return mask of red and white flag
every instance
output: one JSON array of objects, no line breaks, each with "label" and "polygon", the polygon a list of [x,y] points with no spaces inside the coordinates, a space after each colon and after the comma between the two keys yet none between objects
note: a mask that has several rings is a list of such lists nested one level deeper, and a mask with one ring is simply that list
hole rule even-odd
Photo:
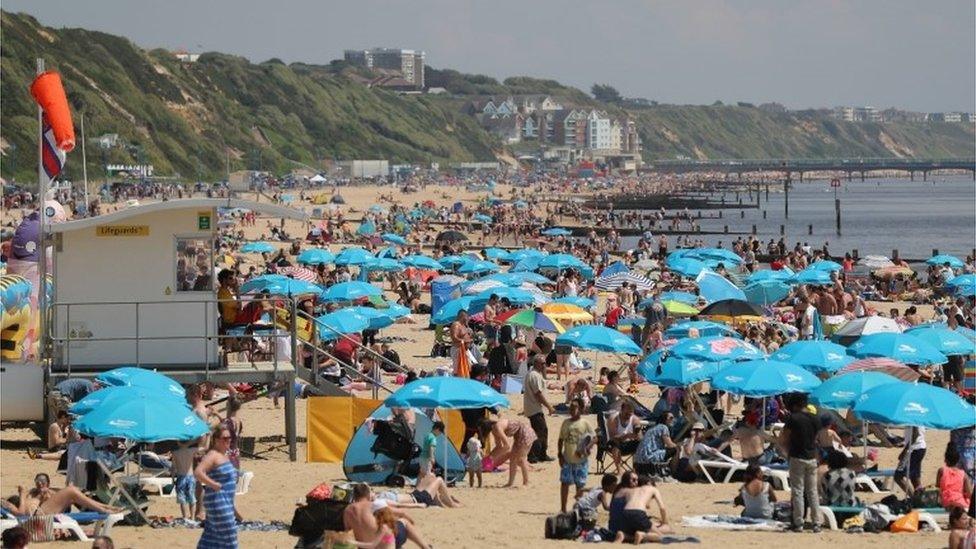
[{"label": "red and white flag", "polygon": [[52,180],[60,174],[66,161],[66,152],[59,148],[56,141],[53,128],[51,126],[46,115],[43,116],[42,162],[43,168],[48,178]]}]

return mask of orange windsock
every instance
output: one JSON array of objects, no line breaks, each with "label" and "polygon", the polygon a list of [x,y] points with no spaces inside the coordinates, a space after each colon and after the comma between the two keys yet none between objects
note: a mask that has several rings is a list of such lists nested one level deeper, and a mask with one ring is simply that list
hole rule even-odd
[{"label": "orange windsock", "polygon": [[59,75],[55,72],[48,71],[37,76],[30,87],[31,94],[43,110],[48,122],[51,126],[58,148],[69,153],[75,146],[75,136],[69,107],[64,89]]}]

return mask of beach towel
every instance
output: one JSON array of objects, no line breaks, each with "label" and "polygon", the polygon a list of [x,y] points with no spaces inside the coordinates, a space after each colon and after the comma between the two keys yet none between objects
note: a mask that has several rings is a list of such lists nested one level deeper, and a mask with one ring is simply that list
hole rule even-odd
[{"label": "beach towel", "polygon": [[454,373],[457,377],[466,378],[470,378],[471,368],[471,356],[469,351],[465,350],[462,352],[458,352],[457,362]]},{"label": "beach towel", "polygon": [[711,529],[734,530],[769,531],[776,531],[783,530],[787,527],[786,523],[770,520],[755,519],[746,517],[727,515],[697,515],[695,516],[684,516],[681,523],[685,526]]}]

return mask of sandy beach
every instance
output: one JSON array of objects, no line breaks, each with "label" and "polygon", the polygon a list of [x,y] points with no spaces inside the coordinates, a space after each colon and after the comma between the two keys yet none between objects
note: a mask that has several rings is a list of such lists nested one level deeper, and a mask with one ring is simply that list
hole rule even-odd
[{"label": "sandy beach", "polygon": [[[530,476],[530,487],[514,489],[498,488],[508,478],[506,473],[485,474],[485,488],[469,488],[465,483],[452,489],[465,506],[461,509],[431,508],[409,512],[426,538],[438,548],[508,548],[572,546],[577,542],[543,540],[544,518],[559,511],[558,465],[554,462],[536,466]],[[689,528],[681,525],[683,515],[718,514],[738,514],[742,510],[731,505],[739,483],[714,485],[669,483],[660,485],[673,526],[678,534],[698,536],[702,547],[746,548],[758,545],[808,547],[830,544],[853,548],[888,546],[931,548],[946,546],[947,533],[889,534],[848,534],[843,531],[799,534],[758,532],[735,532]],[[321,482],[344,482],[341,464],[306,463],[304,443],[299,445],[299,462],[290,463],[284,450],[270,450],[259,459],[243,459],[243,469],[256,473],[248,494],[237,498],[237,507],[246,519],[290,522],[296,503],[304,500],[305,493]],[[64,478],[55,474],[55,462],[28,459],[26,448],[42,443],[26,428],[5,428],[0,434],[0,494],[7,496],[16,493],[17,484],[29,486],[35,473],[50,473],[56,487]],[[450,360],[429,358],[434,332],[427,330],[427,316],[415,315],[415,324],[396,324],[379,335],[406,339],[393,344],[406,365],[428,371]],[[194,547],[203,530],[117,526],[112,530],[117,547]],[[241,414],[245,436],[264,437],[283,434],[283,412],[265,397],[245,404]],[[380,202],[379,196],[390,192],[390,187],[351,187],[342,189],[347,217],[357,218],[356,209],[360,212]],[[460,200],[471,203],[485,194],[432,186],[430,192],[399,196],[402,205],[428,199],[442,205]],[[929,453],[924,463],[923,482],[933,484],[948,437],[947,432],[929,431],[928,436]],[[285,532],[241,532],[241,547],[293,547],[296,540]],[[175,499],[154,497],[148,513],[154,516],[180,516]],[[565,416],[549,417],[549,452],[554,456],[559,425]],[[650,407],[658,397],[658,388],[643,384],[638,399]],[[881,449],[881,467],[894,467],[898,449]],[[304,438],[306,401],[298,400],[298,435]],[[265,220],[259,219],[256,227],[245,228],[248,239],[258,239],[266,230]],[[521,414],[522,396],[509,396],[513,407],[502,415],[506,416]],[[293,236],[304,236],[305,230],[299,222],[288,221],[286,228]],[[600,483],[591,460],[590,487]],[[881,496],[862,492],[857,495],[869,502],[878,500]],[[562,392],[549,391],[550,401],[562,402]],[[62,547],[84,547],[83,543],[64,543]],[[258,444],[257,451],[269,450],[269,444]],[[500,196],[509,197],[509,189],[503,188]],[[785,492],[778,492],[780,500],[789,497]],[[931,309],[921,310],[923,316],[931,315]],[[303,207],[310,211],[314,207],[306,203]],[[593,415],[587,418],[595,425]]]}]

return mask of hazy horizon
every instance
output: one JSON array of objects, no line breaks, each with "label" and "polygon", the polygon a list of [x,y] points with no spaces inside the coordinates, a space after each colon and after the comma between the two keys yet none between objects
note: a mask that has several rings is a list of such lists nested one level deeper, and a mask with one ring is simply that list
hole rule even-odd
[{"label": "hazy horizon", "polygon": [[675,104],[748,103],[778,102],[795,109],[869,105],[927,112],[976,111],[976,2],[949,0],[932,5],[903,0],[850,2],[834,1],[719,0],[697,3],[649,0],[621,0],[596,3],[576,0],[540,0],[524,3],[502,0],[487,4],[466,0],[414,0],[410,4],[377,0],[339,1],[330,4],[305,0],[269,5],[251,0],[197,2],[139,3],[111,0],[34,2],[6,0],[3,10],[32,14],[45,26],[85,28],[125,36],[141,47],[212,51],[243,56],[256,63],[273,58],[321,65],[342,57],[343,50],[380,46],[425,50],[428,66],[496,77],[525,76],[553,79],[589,92],[592,83],[611,84],[624,95]]}]

